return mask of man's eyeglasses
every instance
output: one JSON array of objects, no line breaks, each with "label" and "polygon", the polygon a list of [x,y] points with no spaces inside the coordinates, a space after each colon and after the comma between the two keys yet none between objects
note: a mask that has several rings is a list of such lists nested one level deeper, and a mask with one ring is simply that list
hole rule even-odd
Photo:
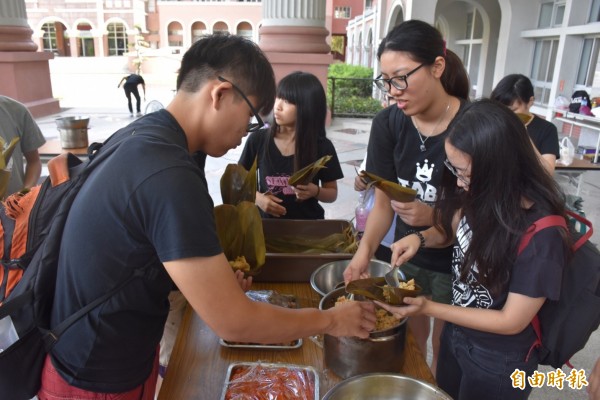
[{"label": "man's eyeglasses", "polygon": [[250,108],[253,114],[253,118],[257,121],[248,123],[247,131],[249,133],[257,131],[263,128],[265,124],[260,117],[258,113],[250,101],[240,88],[232,82],[226,79],[219,75],[218,78],[221,82],[226,82],[231,84],[235,91],[237,91],[246,102]]},{"label": "man's eyeglasses", "polygon": [[457,170],[449,161],[447,158],[444,162],[444,164],[446,167],[454,176],[467,185],[470,185],[470,181],[466,178],[460,173]]},{"label": "man's eyeglasses", "polygon": [[392,86],[398,90],[404,90],[408,88],[407,78],[414,73],[420,69],[424,64],[421,64],[406,74],[389,78],[389,79],[382,78],[382,75],[378,76],[373,82],[379,89],[387,93],[391,91]]}]

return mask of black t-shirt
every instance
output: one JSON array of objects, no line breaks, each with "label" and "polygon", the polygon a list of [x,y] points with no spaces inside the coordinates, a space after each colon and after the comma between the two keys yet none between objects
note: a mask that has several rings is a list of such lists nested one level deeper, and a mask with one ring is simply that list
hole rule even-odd
[{"label": "black t-shirt", "polygon": [[555,125],[541,118],[535,116],[527,126],[527,130],[533,142],[540,154],[554,154],[558,160],[560,157],[560,150],[557,129]]},{"label": "black t-shirt", "polygon": [[[493,297],[488,288],[476,282],[477,268],[472,268],[466,283],[458,280],[464,254],[468,248],[473,231],[464,217],[459,223],[452,267],[453,273],[453,304],[458,306],[499,310],[503,308],[506,302],[509,292],[517,293],[534,298],[545,297],[552,300],[558,300],[560,293],[565,256],[561,232],[562,228],[550,227],[536,233],[521,254],[517,256],[514,265],[510,266],[510,276],[508,285],[499,295]],[[502,335],[466,328],[461,329],[474,341],[482,346],[493,348],[510,349],[523,352],[528,351],[536,337],[532,327],[528,325],[526,329],[516,335]],[[546,215],[542,213],[534,207],[527,217],[531,223]]]},{"label": "black t-shirt", "polygon": [[135,269],[146,266],[144,278],[136,278],[111,298],[69,328],[52,351],[52,360],[62,377],[72,385],[87,390],[105,392],[125,392],[142,384],[150,374],[169,310],[168,294],[172,287],[172,281],[163,266],[163,262],[195,257],[214,256],[222,252],[214,225],[213,202],[209,194],[204,173],[189,153],[185,135],[175,119],[164,109],[141,118],[118,132],[108,142],[108,146],[122,139],[118,149],[92,172],[75,199],[67,220],[61,244],[55,301],[52,313],[52,327],[129,277]]},{"label": "black t-shirt", "polygon": [[136,86],[140,84],[145,84],[144,78],[139,75],[135,74],[132,74],[128,76],[125,82],[125,85],[132,86]]},{"label": "black t-shirt", "polygon": [[[417,200],[432,206],[436,200],[442,176],[445,170],[444,161],[446,157],[444,147],[444,141],[448,132],[429,137],[425,142],[426,151],[420,152],[421,143],[418,132],[411,120],[397,106],[391,106],[377,113],[373,121],[368,145],[366,170],[390,181],[397,182],[403,186],[412,188],[417,191]],[[452,246],[441,249],[425,248],[419,250],[411,260],[417,266],[438,272],[450,273]],[[402,238],[409,229],[424,230],[428,226],[414,227],[403,222],[400,217],[396,217],[396,225],[395,240]]]},{"label": "black t-shirt", "polygon": [[[293,189],[288,184],[288,179],[294,172],[294,156],[283,156],[277,147],[274,140],[266,129],[248,135],[248,137],[238,164],[249,170],[258,155],[259,192],[264,193],[269,191],[284,201],[280,203],[288,211],[280,218],[293,219],[324,219],[324,209],[314,197],[304,201],[298,202]],[[328,155],[332,156],[326,166],[320,170],[312,182],[319,186],[319,182],[330,182],[343,178],[343,173],[334,147],[331,141],[325,137],[318,137],[318,158]],[[261,215],[266,218],[272,217],[261,210]],[[268,146],[266,152],[264,146]]]}]

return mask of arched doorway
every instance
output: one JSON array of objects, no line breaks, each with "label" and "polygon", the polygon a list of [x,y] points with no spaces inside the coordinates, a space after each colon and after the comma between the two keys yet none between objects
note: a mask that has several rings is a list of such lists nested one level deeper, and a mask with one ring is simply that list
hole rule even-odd
[{"label": "arched doorway", "polygon": [[69,41],[66,32],[67,29],[65,25],[58,21],[54,21],[52,22],[47,22],[42,25],[43,36],[42,38],[43,50],[54,53],[57,56],[70,56],[71,54]]},{"label": "arched doorway", "polygon": [[237,25],[236,32],[237,36],[241,36],[251,40],[253,39],[253,30],[251,25],[247,22],[241,22]]},{"label": "arched doorway", "polygon": [[205,35],[208,33],[206,26],[203,22],[197,21],[192,24],[191,30],[192,32],[192,43],[194,43],[200,39]]},{"label": "arched doorway", "polygon": [[107,34],[108,56],[120,56],[128,51],[128,38],[126,33],[126,29],[124,24],[119,22],[112,22],[107,25],[108,36]]},{"label": "arched doorway", "polygon": [[217,21],[213,26],[213,33],[228,33],[229,31],[228,27],[226,23],[222,21]]},{"label": "arched doorway", "polygon": [[176,47],[183,47],[183,28],[181,23],[177,21],[172,21],[174,22],[169,23],[167,28],[168,32],[168,42],[169,46]]},{"label": "arched doorway", "polygon": [[77,26],[77,50],[78,56],[83,57],[91,57],[95,56],[94,40],[91,32],[92,28],[90,24],[86,23],[79,23]]}]

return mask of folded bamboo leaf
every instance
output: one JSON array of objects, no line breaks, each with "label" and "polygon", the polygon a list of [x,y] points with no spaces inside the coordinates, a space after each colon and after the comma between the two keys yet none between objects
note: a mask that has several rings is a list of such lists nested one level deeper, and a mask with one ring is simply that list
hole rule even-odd
[{"label": "folded bamboo leaf", "polygon": [[325,164],[333,157],[330,155],[326,155],[314,162],[301,169],[292,175],[288,180],[288,184],[291,186],[302,185],[306,185],[312,181],[317,174],[320,169],[325,168]]},{"label": "folded bamboo leaf", "polygon": [[324,237],[305,236],[292,234],[288,235],[281,235],[273,237],[265,237],[265,243],[267,251],[271,253],[317,254],[342,253],[355,253],[358,247],[358,243],[353,232],[345,232],[334,233]]},{"label": "folded bamboo leaf", "polygon": [[368,185],[373,185],[384,192],[391,200],[402,202],[411,202],[415,200],[417,192],[413,189],[401,186],[397,183],[385,179],[362,170],[359,175],[366,180]]},{"label": "folded bamboo leaf", "polygon": [[257,163],[256,158],[249,172],[242,166],[238,164],[228,164],[220,181],[221,193],[223,204],[227,204],[236,205],[243,201],[248,201],[254,203],[257,189],[257,179],[256,175]]},{"label": "folded bamboo leaf", "polygon": [[231,261],[235,260],[242,255],[250,267],[250,271],[246,271],[246,275],[254,275],[258,273],[265,262],[266,253],[261,216],[254,202],[242,201],[236,206],[225,204],[216,206],[214,210],[216,227],[220,242],[227,259]]},{"label": "folded bamboo leaf", "polygon": [[[13,138],[8,146],[4,149],[2,153],[2,157],[4,164],[5,165],[7,165],[13,153],[16,146],[20,139],[18,136]],[[6,167],[4,166],[4,167],[0,168],[0,169],[4,169]]]}]

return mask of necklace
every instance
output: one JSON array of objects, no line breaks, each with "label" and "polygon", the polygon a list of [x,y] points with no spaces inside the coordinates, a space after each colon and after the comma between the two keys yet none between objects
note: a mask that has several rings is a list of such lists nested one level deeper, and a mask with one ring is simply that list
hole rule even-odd
[{"label": "necklace", "polygon": [[[421,152],[425,152],[427,150],[425,144],[425,143],[435,132],[438,127],[445,117],[449,109],[450,105],[449,101],[444,112],[440,117],[440,118],[428,136],[423,135],[417,124],[415,119],[413,119],[413,124],[414,124],[418,134],[418,136],[421,142],[421,144],[419,147]],[[422,138],[425,137],[425,139]]]}]

